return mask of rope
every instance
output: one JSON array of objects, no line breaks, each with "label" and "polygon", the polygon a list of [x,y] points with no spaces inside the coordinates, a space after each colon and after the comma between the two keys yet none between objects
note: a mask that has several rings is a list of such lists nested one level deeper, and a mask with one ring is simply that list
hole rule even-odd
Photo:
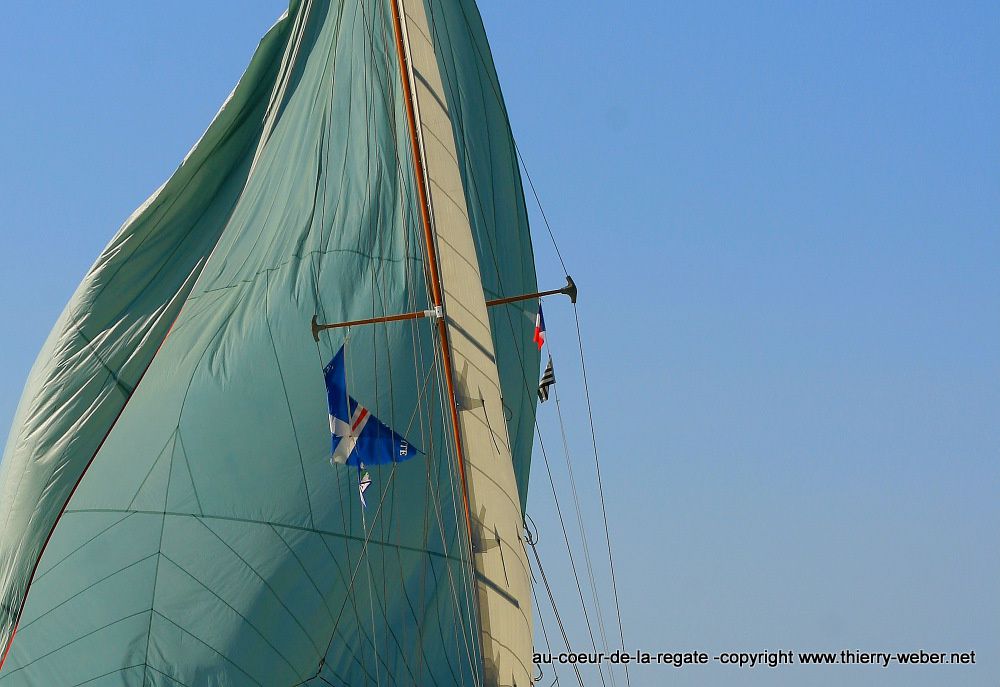
[{"label": "rope", "polygon": [[[574,303],[574,312],[587,404],[592,436],[599,488],[614,595],[620,639],[624,650],[625,644],[617,584],[612,552],[606,507],[601,476],[594,421],[587,377],[578,310]],[[515,149],[516,154],[527,179],[551,242],[564,273],[569,273],[549,221],[522,154],[511,131],[510,137]],[[499,91],[499,85],[490,80],[497,101],[506,113],[502,97]],[[479,48],[478,42],[472,41],[482,64],[490,72],[488,65]],[[462,13],[470,33],[475,35],[463,6]],[[631,686],[628,667],[625,663],[626,683]]]},{"label": "rope", "polygon": [[[593,631],[577,570],[575,560],[562,514],[548,458],[541,435],[536,422],[535,431],[538,437],[564,537],[586,624],[595,652],[597,648],[597,643]],[[499,263],[490,233],[486,231],[487,244],[493,259],[499,285],[503,288]],[[532,385],[527,381],[524,360],[519,347],[515,344],[514,348],[518,356],[525,388],[529,396],[533,396]],[[473,194],[481,214],[485,216],[485,212],[479,190],[475,183],[475,179],[470,176]],[[517,338],[511,315],[508,309],[507,317],[513,339],[516,343]],[[438,34],[438,27],[432,15],[429,17],[433,33]],[[451,115],[458,118],[459,128],[465,130],[462,124],[460,111],[456,110]],[[464,137],[461,143],[464,154],[468,157],[469,153]],[[602,684],[606,686],[602,668],[598,665],[598,670]],[[443,68],[447,71],[446,63]],[[447,78],[445,83],[450,83]],[[612,683],[614,679],[612,674]]]},{"label": "rope", "polygon": [[[580,355],[582,373],[594,454],[596,471],[608,553],[619,631],[619,636],[624,651],[625,644],[617,583],[610,537],[610,533],[602,479],[596,434],[583,346],[578,309],[574,303],[573,309]],[[626,680],[628,685],[630,685],[627,663],[625,664]]]},{"label": "rope", "polygon": [[[567,651],[571,651],[571,645],[563,622],[555,601],[555,599],[541,563],[537,548],[535,544],[530,544],[540,574],[550,601],[551,606],[562,636]],[[577,663],[572,663],[573,669],[580,687],[584,687],[582,678]]]},{"label": "rope", "polygon": [[580,533],[591,591],[594,597],[599,629],[606,651],[609,646],[602,610],[597,590],[597,586],[585,528],[573,470],[571,456],[563,418],[558,390],[554,385],[553,389],[563,445],[565,460],[569,477],[577,521]]}]

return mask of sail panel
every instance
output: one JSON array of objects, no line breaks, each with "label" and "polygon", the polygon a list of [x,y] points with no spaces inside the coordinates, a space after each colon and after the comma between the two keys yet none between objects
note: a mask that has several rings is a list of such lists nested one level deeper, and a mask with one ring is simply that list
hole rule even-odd
[{"label": "sail panel", "polygon": [[94,264],[61,315],[29,375],[0,466],[0,651],[8,644],[38,558],[70,494],[134,392],[185,301],[226,224],[246,180],[254,147],[261,133],[263,117],[280,63],[289,23],[281,19],[264,38],[240,84],[174,175],[130,217]]},{"label": "sail panel", "polygon": [[472,231],[465,187],[460,170],[448,91],[444,88],[428,12],[423,0],[401,0],[404,16],[424,167],[426,172],[445,311],[454,372],[462,391],[481,403],[471,404],[460,413],[476,578],[476,612],[482,636],[483,685],[530,684],[532,644],[530,573],[522,540],[523,518],[503,407],[492,328],[486,305],[479,257]]},{"label": "sail panel", "polygon": [[[475,244],[482,283],[487,300],[538,291],[531,238],[517,155],[500,86],[479,11],[474,0],[425,0],[429,31],[432,36],[455,141],[455,153],[464,188],[466,207]],[[488,309],[521,508],[526,508],[537,399],[536,388],[540,354],[532,339],[537,303],[526,301]]]}]

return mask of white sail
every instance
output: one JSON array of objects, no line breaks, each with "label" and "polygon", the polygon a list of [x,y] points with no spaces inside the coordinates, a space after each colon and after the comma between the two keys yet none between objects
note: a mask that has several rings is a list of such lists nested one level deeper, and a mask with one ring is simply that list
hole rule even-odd
[{"label": "white sail", "polygon": [[504,415],[492,334],[456,149],[455,138],[430,27],[423,0],[400,0],[419,136],[437,250],[453,371],[459,378],[464,392],[483,404],[463,404],[460,420],[468,488],[480,628],[486,685],[530,685],[532,638],[530,570],[521,538],[523,520]]}]

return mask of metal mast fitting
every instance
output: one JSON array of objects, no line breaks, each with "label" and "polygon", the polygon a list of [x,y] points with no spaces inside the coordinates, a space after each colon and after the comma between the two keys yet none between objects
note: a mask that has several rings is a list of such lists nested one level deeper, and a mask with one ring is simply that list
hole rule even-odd
[{"label": "metal mast fitting", "polygon": [[574,305],[577,300],[578,290],[576,285],[571,276],[566,275],[567,284],[563,288],[558,289],[491,300],[486,302],[487,307],[491,307],[516,302],[553,295],[561,294],[568,295]]}]

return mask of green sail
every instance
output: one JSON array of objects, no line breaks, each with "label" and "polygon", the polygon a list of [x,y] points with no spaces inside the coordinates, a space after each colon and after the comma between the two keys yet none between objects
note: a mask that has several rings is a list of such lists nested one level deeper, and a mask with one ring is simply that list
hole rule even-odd
[{"label": "green sail", "polygon": [[[231,97],[173,176],[122,227],[87,275],[54,328],[29,377],[0,467],[0,648],[10,646],[0,673],[0,685],[177,685],[474,684],[484,682],[468,541],[433,329],[425,320],[385,324],[311,337],[309,320],[342,321],[429,308],[420,222],[389,4],[382,2],[301,0],[268,32]],[[437,57],[449,111],[478,263],[487,297],[535,291],[533,258],[513,143],[478,10],[471,0],[427,0]],[[356,472],[329,464],[330,440],[322,368],[346,339],[352,392],[380,418],[412,439],[426,455],[373,470],[367,511],[359,503]],[[527,492],[538,356],[524,311],[513,305],[489,313],[521,508]]]}]

